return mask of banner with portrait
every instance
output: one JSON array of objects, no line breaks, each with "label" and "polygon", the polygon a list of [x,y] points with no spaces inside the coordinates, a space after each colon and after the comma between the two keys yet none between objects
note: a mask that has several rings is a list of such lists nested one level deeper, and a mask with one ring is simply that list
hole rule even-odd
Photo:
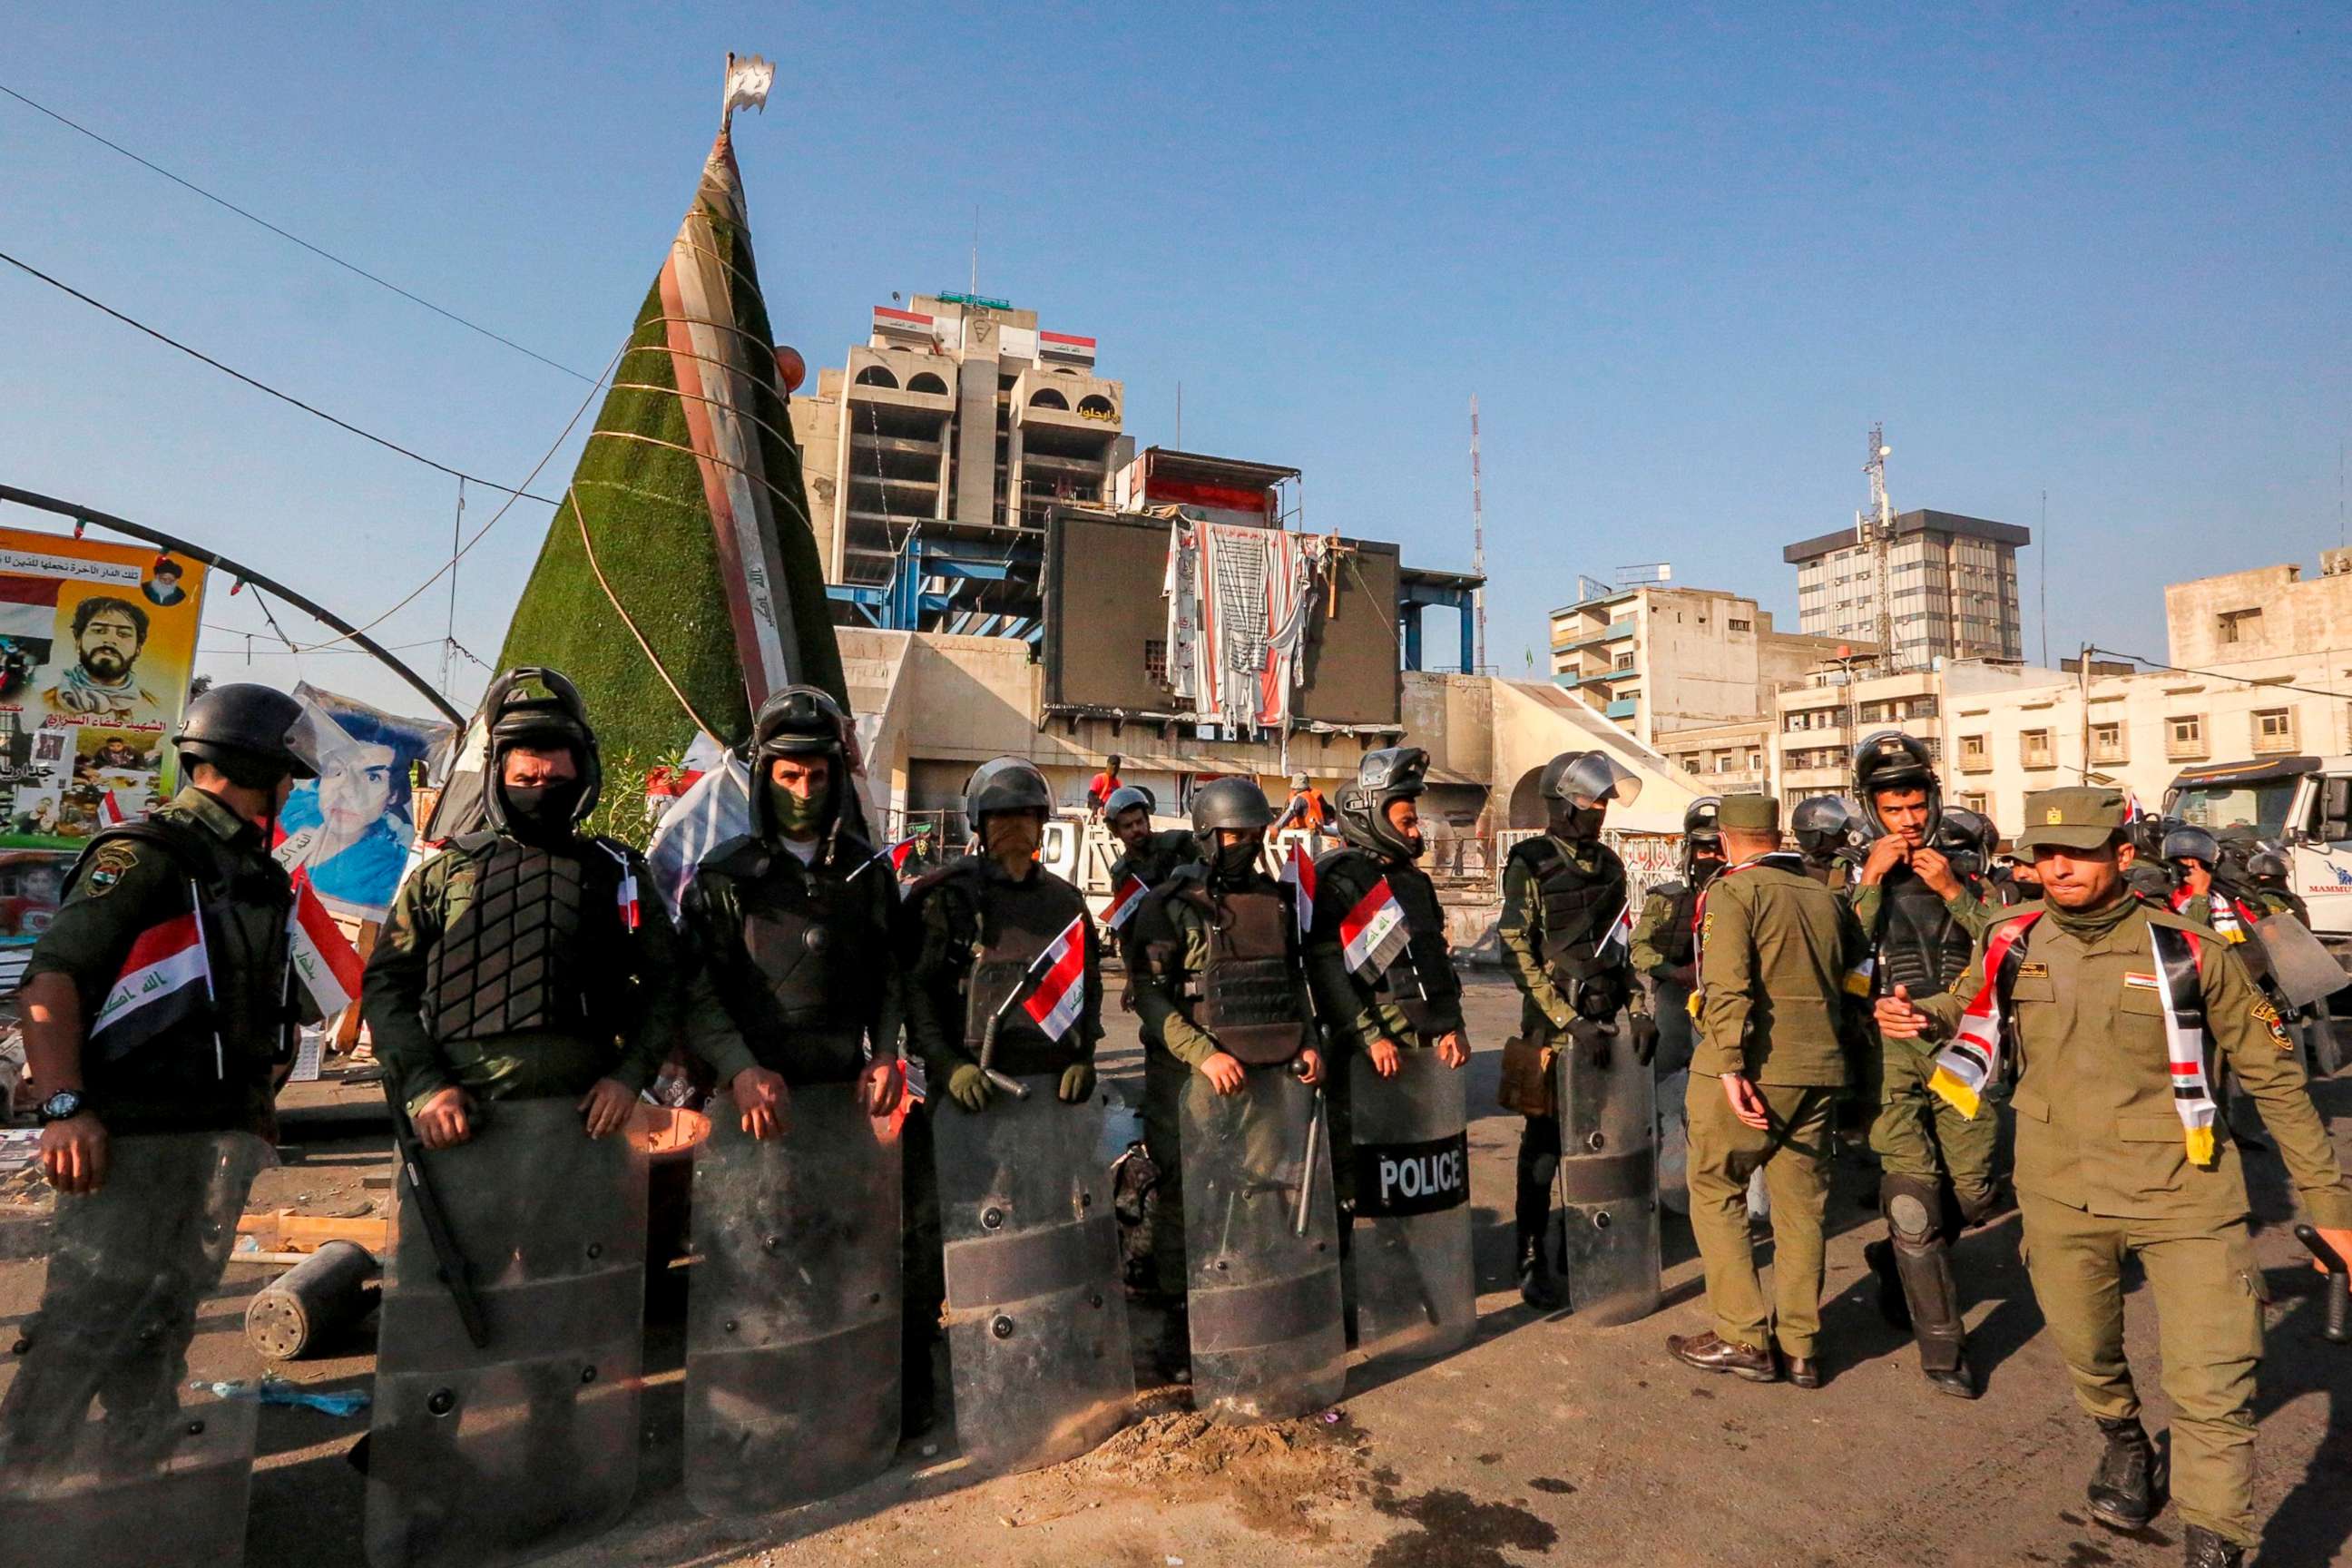
[{"label": "banner with portrait", "polygon": [[[167,742],[187,704],[207,569],[149,548],[0,528],[0,850],[72,850],[109,822],[129,818],[168,797],[176,786],[176,761]],[[0,895],[0,937],[37,934],[7,915],[8,900]]]},{"label": "banner with portrait", "polygon": [[290,874],[304,875],[331,912],[347,921],[381,921],[387,913],[417,830],[414,787],[418,763],[429,763],[451,742],[455,728],[446,722],[400,717],[304,683],[292,693],[304,706],[320,769],[318,779],[298,783],[279,815],[277,858]]}]

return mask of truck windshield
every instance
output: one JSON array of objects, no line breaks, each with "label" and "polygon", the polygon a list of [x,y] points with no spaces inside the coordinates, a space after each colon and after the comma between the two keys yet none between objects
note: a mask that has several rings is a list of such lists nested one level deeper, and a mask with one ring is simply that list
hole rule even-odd
[{"label": "truck windshield", "polygon": [[2230,828],[2252,828],[2258,837],[2268,838],[2283,836],[2287,814],[2297,781],[2290,777],[2248,784],[2221,784],[2180,789],[2169,805],[2169,812],[2189,825],[2218,833]]}]

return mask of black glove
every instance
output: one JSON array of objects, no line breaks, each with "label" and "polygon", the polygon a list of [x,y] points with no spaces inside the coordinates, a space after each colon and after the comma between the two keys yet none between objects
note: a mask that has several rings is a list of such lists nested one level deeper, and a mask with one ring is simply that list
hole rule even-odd
[{"label": "black glove", "polygon": [[1632,1044],[1636,1062],[1645,1067],[1651,1065],[1656,1054],[1660,1032],[1655,1019],[1644,1014],[1636,1014],[1631,1018],[1630,1028]]},{"label": "black glove", "polygon": [[1613,1026],[1591,1019],[1579,1018],[1570,1024],[1569,1033],[1575,1047],[1593,1068],[1606,1071],[1612,1060],[1612,1043],[1616,1033]]}]

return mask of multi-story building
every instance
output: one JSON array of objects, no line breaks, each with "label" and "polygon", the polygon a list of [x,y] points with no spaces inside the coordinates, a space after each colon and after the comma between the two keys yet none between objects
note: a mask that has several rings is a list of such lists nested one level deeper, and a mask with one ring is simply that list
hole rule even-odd
[{"label": "multi-story building", "polygon": [[1043,330],[1035,312],[973,295],[915,296],[908,308],[875,306],[868,342],[848,349],[844,366],[821,370],[815,393],[791,398],[793,436],[803,450],[812,521],[829,584],[870,587],[891,581],[912,536],[996,548],[1001,557],[1023,536],[1041,532],[1045,510],[1058,501],[1103,502],[1132,448],[1123,433],[1124,385],[1096,375],[1096,340]]},{"label": "multi-story building", "polygon": [[1772,691],[1841,651],[1838,639],[1780,632],[1751,597],[1709,589],[1646,584],[1579,600],[1551,612],[1551,672],[1555,684],[1573,691],[1646,744],[1664,749],[1665,738],[1682,730],[1754,721],[1770,710]]},{"label": "multi-story building", "polygon": [[2274,565],[2168,585],[2166,592],[2168,661],[2176,666],[2196,668],[2307,653],[2352,642],[2352,549],[2323,551],[2321,577],[2305,581],[2297,564]]},{"label": "multi-story building", "polygon": [[[1938,658],[2017,660],[2022,658],[2016,552],[2032,539],[2026,527],[1923,509],[1893,515],[1885,549],[1891,592],[1885,605],[1892,626],[1891,666],[1898,669],[1927,668]],[[1864,541],[1856,529],[1846,529],[1786,546],[1783,559],[1799,568],[1799,611],[1802,632],[1834,639],[1878,639],[1881,617],[1876,545]]]},{"label": "multi-story building", "polygon": [[1690,786],[1706,795],[1769,793],[1774,742],[1774,721],[1769,714],[1748,720],[1677,730],[1658,738],[1656,748],[1685,774]]},{"label": "multi-story building", "polygon": [[1900,729],[1922,741],[1946,774],[1948,798],[1951,798],[1950,715],[1955,701],[2011,691],[2055,679],[2055,671],[1987,661],[1948,661],[1937,668],[1878,672],[1869,661],[1850,659],[1825,665],[1797,684],[1783,688],[1777,695],[1774,723],[1777,752],[1773,783],[1787,809],[1813,795],[1851,794],[1853,750],[1862,739],[1883,729]]}]

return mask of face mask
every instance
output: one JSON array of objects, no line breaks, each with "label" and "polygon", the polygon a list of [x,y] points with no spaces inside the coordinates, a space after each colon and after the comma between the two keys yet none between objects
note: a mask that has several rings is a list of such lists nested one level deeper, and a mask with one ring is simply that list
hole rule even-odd
[{"label": "face mask", "polygon": [[1257,842],[1245,841],[1240,844],[1217,847],[1213,859],[1216,875],[1221,883],[1233,884],[1244,879],[1259,865],[1261,847]]},{"label": "face mask", "polygon": [[569,835],[574,816],[584,788],[578,780],[562,780],[541,784],[526,785],[505,784],[501,787],[509,822],[519,837],[550,838]]},{"label": "face mask", "polygon": [[1580,809],[1561,801],[1555,801],[1551,804],[1549,830],[1554,836],[1572,842],[1596,838],[1601,832],[1605,808],[1598,807]]},{"label": "face mask", "polygon": [[815,836],[825,825],[830,801],[830,787],[804,800],[793,792],[771,782],[767,787],[771,822],[784,837],[805,839]]}]

